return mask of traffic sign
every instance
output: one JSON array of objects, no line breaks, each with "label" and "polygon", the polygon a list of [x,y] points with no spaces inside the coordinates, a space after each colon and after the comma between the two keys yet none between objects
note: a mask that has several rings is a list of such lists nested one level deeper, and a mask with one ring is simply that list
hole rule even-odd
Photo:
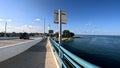
[{"label": "traffic sign", "polygon": [[[66,24],[67,20],[67,16],[66,12],[62,11],[60,11],[60,21],[62,24]],[[59,13],[57,9],[54,13],[54,23],[58,24],[59,22]]]},{"label": "traffic sign", "polygon": [[49,30],[49,34],[53,34],[55,32],[53,30]]}]

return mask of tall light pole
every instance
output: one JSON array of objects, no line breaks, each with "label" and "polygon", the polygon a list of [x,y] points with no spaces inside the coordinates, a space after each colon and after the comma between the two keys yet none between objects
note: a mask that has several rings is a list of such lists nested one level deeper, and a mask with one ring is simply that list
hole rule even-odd
[{"label": "tall light pole", "polygon": [[5,32],[4,37],[6,38],[7,37],[6,33],[7,29],[7,22],[11,22],[13,20],[9,19],[5,19]]},{"label": "tall light pole", "polygon": [[6,20],[5,25],[5,29],[4,33],[5,31],[4,37],[7,37],[6,34],[7,22]]},{"label": "tall light pole", "polygon": [[4,34],[5,32],[4,36],[6,39],[7,35],[6,37],[7,26],[7,22],[11,22],[13,20],[9,19],[0,19],[1,22],[5,22],[5,29]]},{"label": "tall light pole", "polygon": [[44,19],[44,37],[45,35],[45,17]]}]

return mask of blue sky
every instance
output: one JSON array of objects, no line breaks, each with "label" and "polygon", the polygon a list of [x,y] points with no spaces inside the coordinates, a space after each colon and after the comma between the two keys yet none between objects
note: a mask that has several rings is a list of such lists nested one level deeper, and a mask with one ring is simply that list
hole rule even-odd
[{"label": "blue sky", "polygon": [[[64,29],[68,29],[71,31],[76,33],[77,34],[84,34],[101,35],[120,35],[120,1],[118,0],[0,0],[0,19],[7,19],[9,18],[13,20],[10,22],[8,22],[7,32],[14,32],[12,31],[19,32],[23,31],[30,32],[43,32],[43,25],[44,17],[46,20],[46,33],[49,24],[51,25],[51,29],[55,30],[53,31],[58,31],[58,25],[53,23],[54,14],[54,10],[60,9],[66,11],[68,19],[67,24],[63,25],[63,31]],[[4,31],[4,26],[5,22],[1,20],[0,25],[0,32]],[[33,21],[37,18],[40,18],[40,22]]]}]

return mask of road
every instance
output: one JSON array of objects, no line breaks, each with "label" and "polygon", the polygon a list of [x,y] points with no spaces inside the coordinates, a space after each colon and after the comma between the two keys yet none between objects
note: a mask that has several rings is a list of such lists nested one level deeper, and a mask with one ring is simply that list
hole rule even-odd
[{"label": "road", "polygon": [[[12,58],[7,60],[0,63],[0,68],[46,68],[45,65],[46,67],[45,61],[46,63],[46,54],[49,50],[50,54],[50,55],[47,56],[51,56],[50,48],[46,47],[47,41],[47,39],[45,39],[43,40],[29,49],[26,51]],[[56,68],[55,64],[51,65],[49,64],[52,62],[48,63],[50,66],[54,66],[52,67],[46,66],[49,68]],[[50,60],[49,58],[50,61],[55,61],[52,59]]]}]

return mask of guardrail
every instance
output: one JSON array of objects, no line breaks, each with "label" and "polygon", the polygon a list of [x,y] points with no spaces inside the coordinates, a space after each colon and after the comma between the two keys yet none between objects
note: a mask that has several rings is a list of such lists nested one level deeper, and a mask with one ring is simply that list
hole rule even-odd
[{"label": "guardrail", "polygon": [[16,44],[5,46],[0,47],[0,62],[1,62],[15,56],[23,52],[31,47],[39,42],[41,42],[39,41],[43,38],[37,38],[39,39],[31,40],[24,42]]},{"label": "guardrail", "polygon": [[54,39],[49,38],[50,41],[55,55],[57,59],[60,66],[60,68],[101,68],[97,66],[82,59],[77,56],[69,51],[63,47],[61,46],[53,40]]}]

